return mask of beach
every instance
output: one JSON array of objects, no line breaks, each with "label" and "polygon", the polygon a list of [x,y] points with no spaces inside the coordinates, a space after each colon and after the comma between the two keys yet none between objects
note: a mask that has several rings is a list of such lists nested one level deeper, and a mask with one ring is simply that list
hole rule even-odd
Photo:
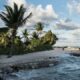
[{"label": "beach", "polygon": [[6,56],[2,58],[0,58],[0,68],[8,66],[11,66],[17,64],[23,64],[24,63],[25,64],[26,63],[38,61],[42,60],[46,60],[52,57],[54,58],[56,56],[61,56],[59,55],[66,53],[70,53],[68,51],[58,50],[51,50],[47,51],[44,51],[32,53],[21,55],[12,56],[11,58],[7,58]]},{"label": "beach", "polygon": [[[38,80],[40,78],[42,80],[46,79],[49,80],[55,79],[56,76],[56,80],[57,79],[61,78],[60,80],[65,80],[63,79],[67,80],[68,78],[72,80],[74,78],[77,80],[79,80],[79,75],[78,77],[74,77],[74,75],[77,75],[74,73],[73,72],[73,71],[77,71],[77,73],[78,75],[79,74],[80,64],[79,65],[80,59],[80,57],[73,56],[68,53],[74,53],[71,51],[65,51],[58,49],[59,50],[54,50],[44,51],[32,53],[21,55],[12,56],[11,58],[7,58],[7,56],[2,56],[0,59],[0,68],[3,69],[4,73],[11,72],[7,74],[6,75],[2,74],[1,74],[4,79],[3,75],[4,75],[7,80],[12,80],[10,79],[16,80],[14,79],[18,80],[20,79],[24,80],[28,79],[27,80],[29,79],[30,80],[34,79],[32,80]],[[13,68],[17,66],[18,66],[19,71],[16,70],[16,72],[13,72],[13,69],[12,72],[10,67],[13,66]],[[29,68],[31,64],[32,66],[32,70],[31,68],[27,69],[27,66],[25,70],[24,68],[24,65],[30,63]],[[32,64],[37,62],[38,65],[36,67],[36,64]],[[52,64],[56,63],[58,64],[54,65]],[[61,77],[63,78],[59,77],[61,75],[64,77]],[[52,76],[53,77],[48,77],[48,76]],[[52,72],[51,73],[51,74],[48,73]],[[49,68],[48,66],[49,63]],[[65,76],[63,76],[64,75],[65,73]],[[67,74],[72,74],[70,75]],[[39,67],[40,65],[40,69]],[[22,70],[21,68],[22,66]],[[55,73],[56,71],[56,75]],[[44,75],[45,73],[45,77]],[[54,73],[54,77],[53,75]],[[36,74],[36,78],[35,76]],[[24,78],[26,79],[23,79]]]}]

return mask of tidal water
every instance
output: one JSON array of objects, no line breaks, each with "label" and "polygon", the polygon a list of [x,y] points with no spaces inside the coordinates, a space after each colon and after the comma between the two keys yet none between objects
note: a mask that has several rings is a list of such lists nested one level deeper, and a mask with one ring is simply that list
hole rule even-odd
[{"label": "tidal water", "polygon": [[16,73],[13,73],[17,76],[11,76],[7,79],[10,80],[80,80],[80,57],[72,56],[68,54],[63,54],[65,55],[62,54],[61,56],[57,56],[55,57],[59,60],[59,64],[55,66],[46,68],[36,69],[30,70],[20,71]]}]

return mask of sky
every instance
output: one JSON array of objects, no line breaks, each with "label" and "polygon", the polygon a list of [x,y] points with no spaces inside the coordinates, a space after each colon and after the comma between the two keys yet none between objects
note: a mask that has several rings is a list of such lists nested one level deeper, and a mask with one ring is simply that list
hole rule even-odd
[{"label": "sky", "polygon": [[[24,4],[24,6],[27,10],[28,9],[25,15],[28,15],[30,11],[31,12],[33,13],[32,19],[31,17],[29,20],[30,21],[26,23],[26,26],[31,27],[38,22],[44,22],[42,23],[49,25],[44,29],[47,30],[52,30],[52,32],[54,32],[57,36],[59,39],[55,45],[56,46],[73,46],[80,47],[80,0],[0,0],[0,13],[3,10],[5,10],[4,7],[5,4],[7,4],[11,6],[13,6],[13,4],[14,2],[18,4],[19,7],[22,4]],[[0,26],[5,26],[3,22],[0,19]]]}]

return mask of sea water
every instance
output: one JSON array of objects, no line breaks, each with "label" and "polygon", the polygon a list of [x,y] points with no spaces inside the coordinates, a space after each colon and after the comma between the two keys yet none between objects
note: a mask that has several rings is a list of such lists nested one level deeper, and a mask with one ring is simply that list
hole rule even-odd
[{"label": "sea water", "polygon": [[59,60],[59,64],[55,66],[46,68],[36,69],[30,70],[20,71],[16,73],[13,74],[17,76],[15,77],[14,75],[13,77],[11,76],[7,79],[10,80],[80,80],[80,57],[73,56],[68,54],[63,54],[60,56],[61,55],[55,57]]}]

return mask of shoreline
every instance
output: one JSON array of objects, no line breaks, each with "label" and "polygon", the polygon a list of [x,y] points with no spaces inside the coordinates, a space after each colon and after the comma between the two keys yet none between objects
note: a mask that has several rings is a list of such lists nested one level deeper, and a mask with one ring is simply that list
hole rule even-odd
[{"label": "shoreline", "polygon": [[[5,56],[6,57],[0,58],[0,69],[2,69],[2,68],[6,68],[6,67],[12,67],[12,66],[21,66],[21,67],[24,66],[24,67],[27,67],[27,64],[28,64],[28,66],[31,66],[32,67],[32,65],[37,64],[42,62],[47,63],[48,62],[48,64],[45,64],[49,66],[49,64],[51,64],[52,60],[54,63],[52,63],[53,65],[56,62],[56,63],[60,61],[57,61],[56,58],[54,57],[59,56],[64,54],[69,54],[70,53],[71,55],[74,55],[72,53],[74,53],[74,54],[80,54],[76,52],[66,51],[65,50],[49,50],[49,51],[33,52],[33,53],[23,54],[23,55],[15,55],[10,58],[8,58]],[[30,63],[32,63],[30,64]],[[33,63],[35,63],[33,64]],[[32,65],[31,65],[32,64]]]},{"label": "shoreline", "polygon": [[[23,54],[23,55],[16,55],[16,56],[13,56],[11,58],[6,58],[5,56],[4,58],[0,58],[0,69],[2,69],[2,68],[7,68],[7,67],[10,67],[11,68],[12,66],[16,66],[18,67],[21,66],[21,67],[27,67],[26,65],[28,64],[28,66],[31,66],[29,68],[32,67],[32,65],[34,65],[36,63],[36,64],[39,64],[37,66],[39,65],[40,66],[41,63],[46,65],[42,65],[46,67],[46,66],[49,66],[49,64],[52,64],[53,65],[56,64],[58,61],[55,59],[55,57],[65,53],[64,51],[61,50],[60,51],[57,51],[57,50],[49,50],[49,51],[34,52],[35,53]],[[33,62],[34,64],[32,64]],[[45,64],[46,62],[47,64]],[[29,63],[31,63],[29,64]],[[31,64],[32,64],[32,65]]]},{"label": "shoreline", "polygon": [[41,68],[52,67],[58,65],[60,61],[57,59],[57,55],[58,57],[64,55],[62,56],[66,56],[63,54],[69,54],[74,56],[76,56],[71,53],[78,54],[80,55],[79,53],[70,51],[56,50],[50,50],[48,51],[44,51],[31,53],[27,54],[19,55],[12,56],[11,58],[7,58],[6,56],[0,58],[0,79],[1,77],[2,79],[4,74],[6,78],[6,75],[8,75],[12,73],[17,72],[21,70],[37,69]]},{"label": "shoreline", "polygon": [[0,68],[8,66],[11,66],[16,64],[20,64],[31,63],[32,61],[32,63],[37,61],[48,60],[50,56],[51,57],[53,57],[57,54],[53,53],[56,51],[52,50],[49,50],[51,51],[46,51],[36,52],[28,54],[20,55],[12,56],[11,58],[7,58],[5,57],[0,59]]}]

